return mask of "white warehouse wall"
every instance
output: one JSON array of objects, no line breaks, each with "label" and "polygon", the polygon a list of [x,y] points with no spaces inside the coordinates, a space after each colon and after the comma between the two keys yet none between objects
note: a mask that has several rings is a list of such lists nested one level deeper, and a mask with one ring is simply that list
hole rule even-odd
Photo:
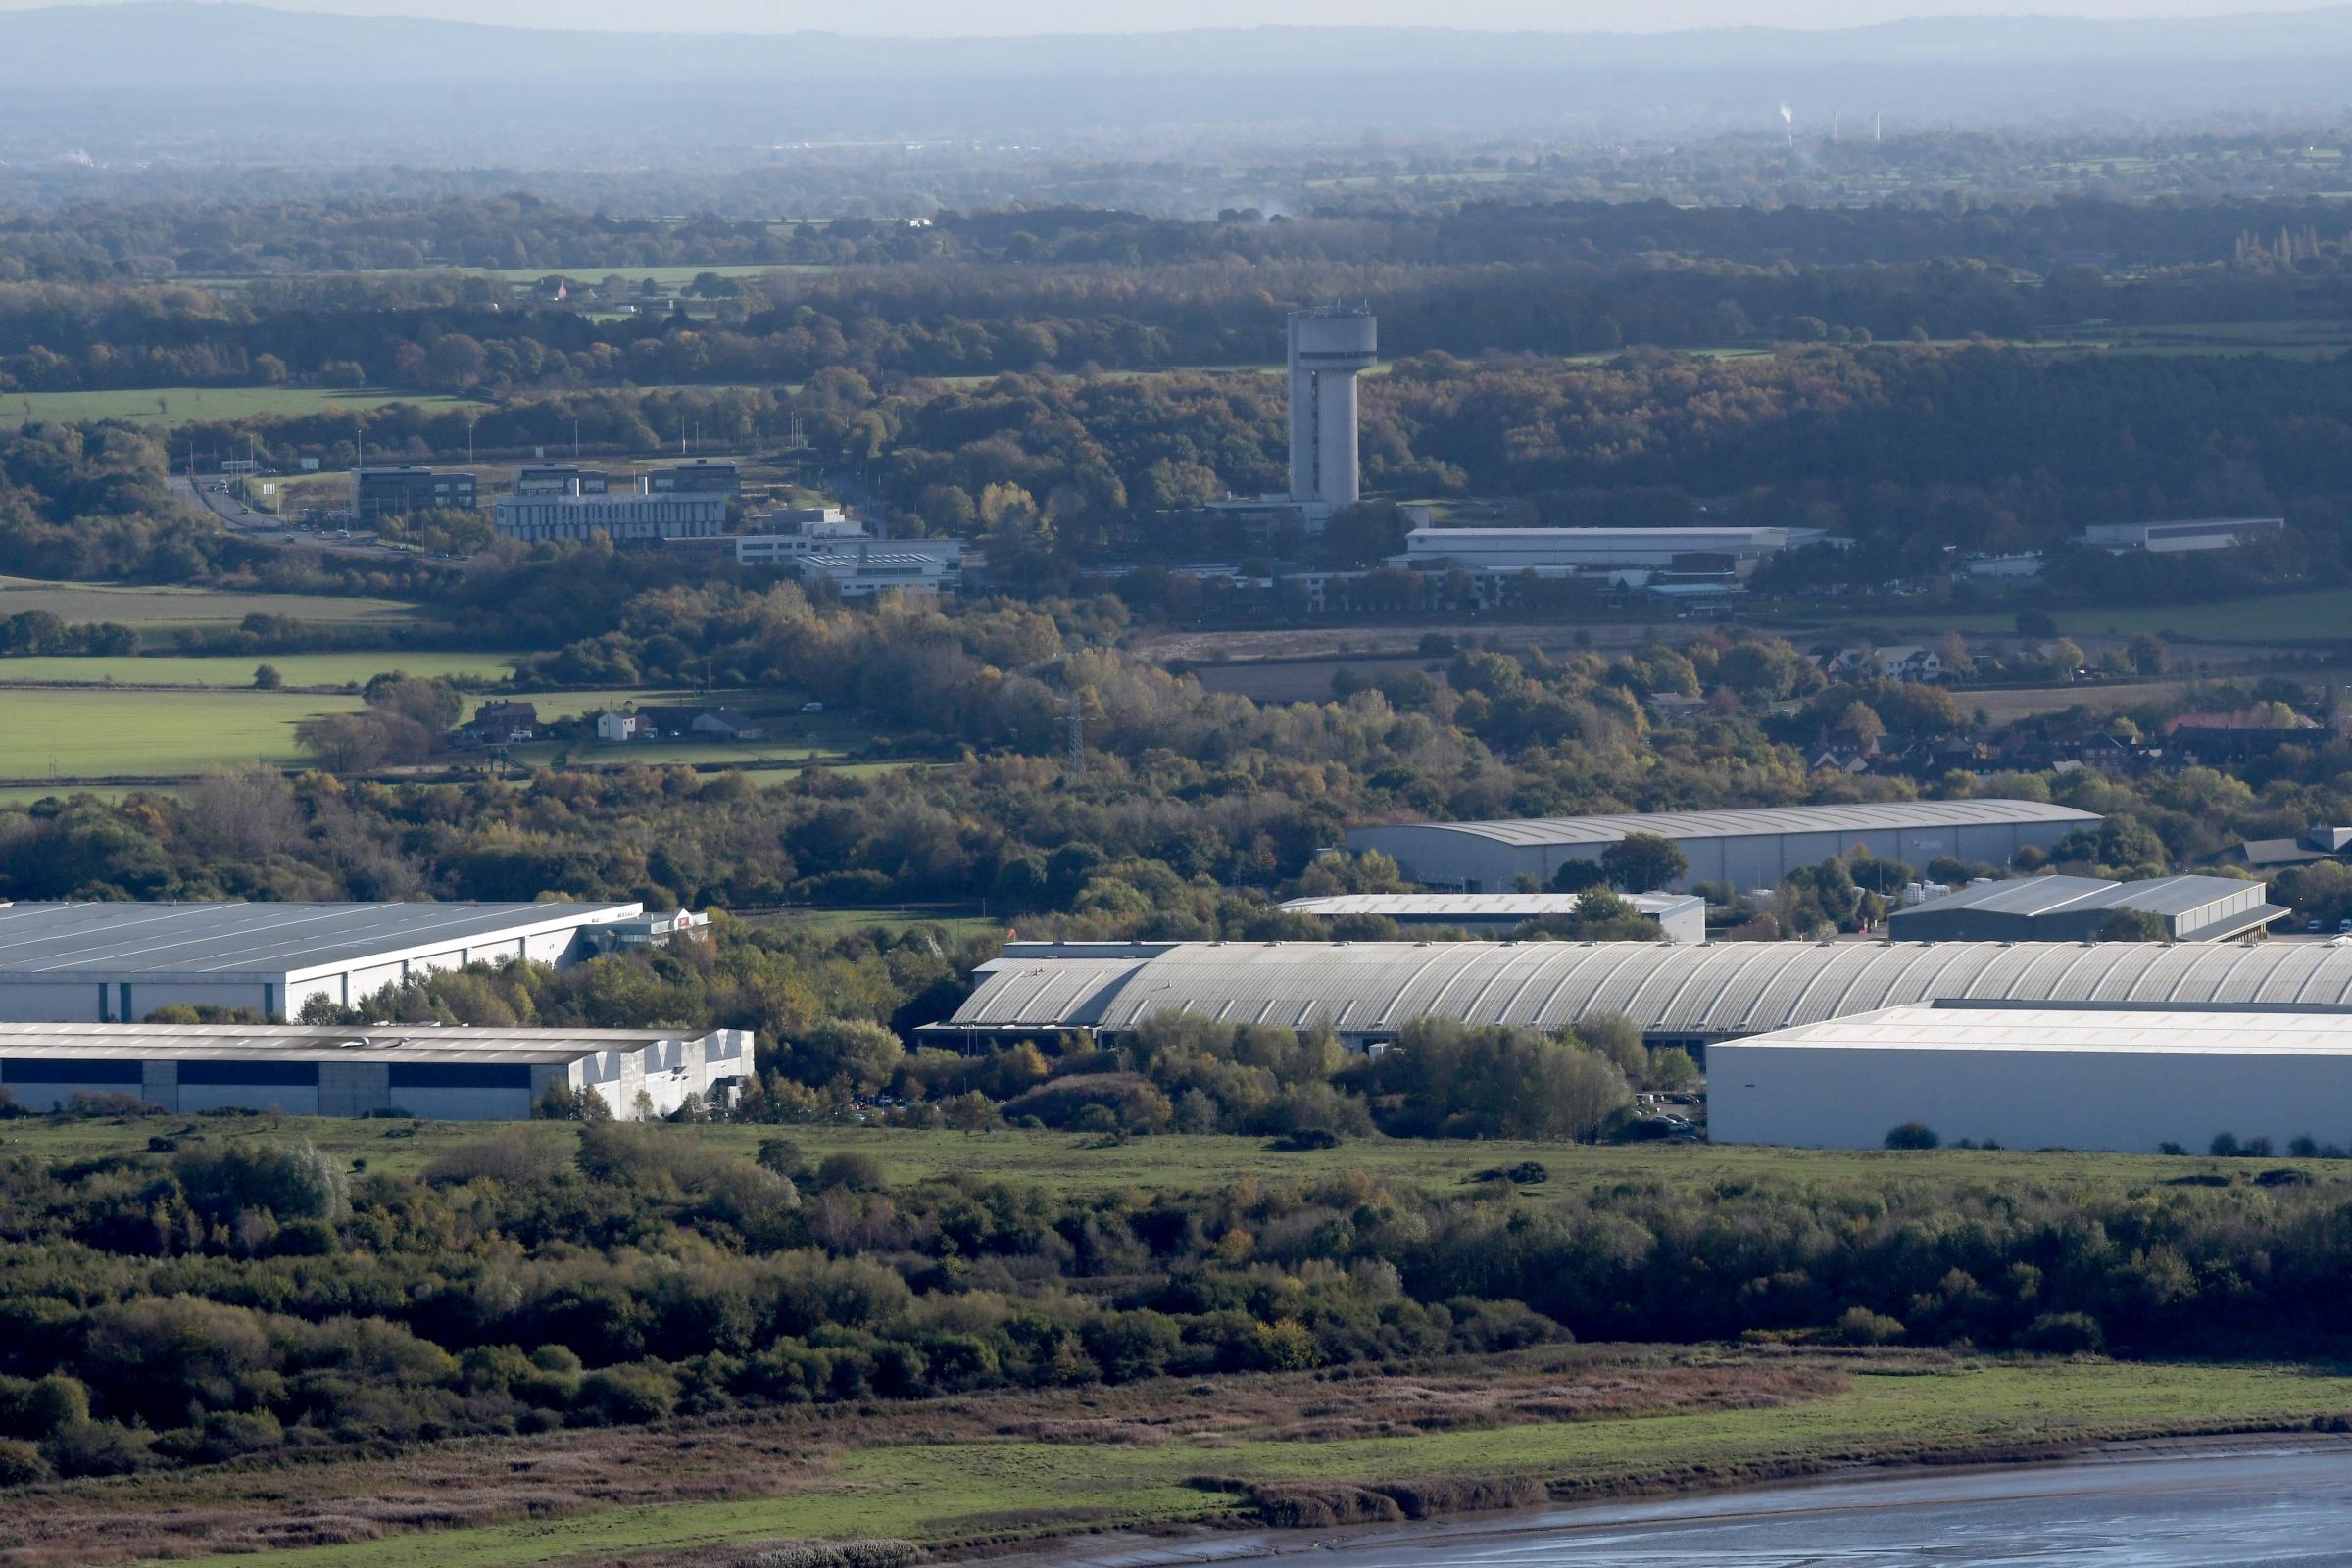
[{"label": "white warehouse wall", "polygon": [[2281,1152],[2293,1137],[2308,1135],[2323,1143],[2352,1144],[2352,1055],[2314,1051],[2276,1053],[2169,1051],[1938,1049],[1763,1044],[1732,1041],[1707,1048],[1709,1136],[1712,1142],[1842,1149],[1881,1148],[1889,1129],[1916,1119],[1948,1143],[1964,1138],[2019,1149],[2046,1148],[2152,1152],[2168,1141],[2201,1152],[2218,1133],[2269,1137]]}]

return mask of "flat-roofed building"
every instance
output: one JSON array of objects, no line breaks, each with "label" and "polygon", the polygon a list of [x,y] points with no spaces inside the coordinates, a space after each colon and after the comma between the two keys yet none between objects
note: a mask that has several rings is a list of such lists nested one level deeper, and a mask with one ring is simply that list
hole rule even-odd
[{"label": "flat-roofed building", "polygon": [[740,492],[740,472],[735,462],[719,460],[696,460],[650,471],[645,477],[645,487],[652,495],[702,494],[733,497]]},{"label": "flat-roofed building", "polygon": [[1892,912],[1887,919],[1888,936],[1900,941],[2095,941],[2120,911],[2150,914],[2163,923],[2167,941],[2222,941],[2259,932],[2290,910],[2268,901],[2265,883],[2234,878],[2189,875],[2128,882],[2058,875],[2007,880],[1984,881]]},{"label": "flat-roofed building", "polygon": [[2116,554],[2137,550],[2155,554],[2178,553],[2237,548],[2264,537],[2282,533],[2286,527],[2284,517],[2238,517],[2093,525],[2086,527],[2080,543]]},{"label": "flat-roofed building", "polygon": [[2022,847],[2049,849],[2070,833],[2104,820],[2094,813],[2031,800],[1983,799],[1958,801],[1916,801],[1668,813],[1631,813],[1558,818],[1369,826],[1348,830],[1348,849],[1388,854],[1411,881],[1473,893],[1510,891],[1524,875],[1545,889],[1568,860],[1596,861],[1608,846],[1637,833],[1675,841],[1690,864],[1678,889],[1711,881],[1744,889],[1776,886],[1788,871],[1863,848],[1879,858],[1923,866],[1939,857],[2005,866]]},{"label": "flat-roofed building", "polygon": [[1476,573],[1602,576],[1635,574],[1644,582],[1648,573],[1686,569],[1697,575],[1746,577],[1765,560],[1785,550],[1830,541],[1825,530],[1777,526],[1656,527],[1652,528],[1578,527],[1413,528],[1406,537],[1406,564],[1415,569],[1442,569],[1450,565]]},{"label": "flat-roofed building", "polygon": [[1021,945],[976,971],[976,989],[951,1018],[920,1031],[927,1040],[959,1045],[1005,1037],[1050,1038],[1065,1031],[1114,1038],[1159,1012],[1174,1011],[1299,1029],[1329,1028],[1353,1046],[1391,1041],[1413,1019],[1429,1016],[1552,1032],[1598,1013],[1627,1015],[1651,1043],[1711,1048],[1711,1043],[1903,1004],[1948,1000],[2164,1005],[2268,1004],[2312,1009],[2352,1008],[2352,943],[1797,943],[1192,942],[1112,951],[1091,943]]},{"label": "flat-roofed building", "polygon": [[527,496],[560,495],[601,495],[611,492],[611,477],[606,471],[588,469],[574,464],[518,466],[513,469],[510,489],[513,494]]},{"label": "flat-roofed building", "polygon": [[0,1021],[134,1022],[171,1004],[249,1009],[268,1017],[294,1016],[315,996],[348,1006],[412,974],[515,957],[564,966],[590,954],[590,929],[642,917],[642,904],[502,904],[133,903],[0,904]]},{"label": "flat-roofed building", "polygon": [[[1559,893],[1510,894],[1382,894],[1339,895],[1294,899],[1281,906],[1285,910],[1332,920],[1353,915],[1378,915],[1404,929],[1456,929],[1485,936],[1512,931],[1532,921],[1549,917],[1574,918],[1580,895]],[[1669,942],[1693,943],[1706,941],[1705,901],[1694,895],[1645,893],[1620,896],[1638,914],[1658,922]]]},{"label": "flat-roofed building", "polygon": [[[902,546],[899,542],[878,542],[846,549],[801,553],[775,558],[779,564],[791,564],[805,584],[826,583],[843,599],[861,598],[892,590],[950,595],[959,590],[961,579],[960,545],[954,542],[920,541]],[[919,547],[937,543],[952,545],[952,550]],[[745,554],[745,564],[755,564],[761,558]]]},{"label": "flat-roofed building", "polygon": [[753,1071],[752,1039],[746,1031],[447,1028],[409,1025],[313,1026],[0,1023],[0,1084],[18,1104],[39,1111],[71,1107],[78,1097],[144,1103],[179,1115],[226,1108],[349,1117],[395,1112],[442,1120],[525,1120],[559,1089],[577,1096],[593,1090],[619,1120],[671,1114],[692,1095],[706,1102],[728,1098]]},{"label": "flat-roofed building", "polygon": [[635,490],[598,494],[561,493],[500,496],[494,505],[494,526],[499,536],[526,543],[580,542],[602,535],[617,544],[658,544],[666,539],[715,537],[723,534],[727,519],[727,498],[715,493],[662,494]]},{"label": "flat-roofed building", "polygon": [[2287,1005],[1946,1005],[1882,1008],[1715,1045],[1708,1050],[1708,1135],[1713,1142],[1850,1149],[1881,1147],[1890,1130],[1916,1121],[1945,1141],[1992,1141],[2006,1148],[2155,1152],[2167,1144],[2203,1152],[2219,1135],[2266,1140],[2280,1152],[2296,1138],[2352,1146],[2352,1009],[2314,1011]]},{"label": "flat-roofed building", "polygon": [[351,511],[357,521],[373,522],[387,516],[403,516],[435,510],[473,510],[478,502],[475,475],[463,470],[442,470],[416,466],[355,467],[350,476]]}]

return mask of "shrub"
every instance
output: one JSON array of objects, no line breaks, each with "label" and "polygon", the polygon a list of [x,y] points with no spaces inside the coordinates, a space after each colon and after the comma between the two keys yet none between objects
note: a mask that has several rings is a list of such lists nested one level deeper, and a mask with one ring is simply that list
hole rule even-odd
[{"label": "shrub", "polygon": [[1884,1146],[1890,1150],[1934,1150],[1940,1146],[1940,1138],[1933,1129],[1916,1120],[1910,1120],[1891,1129],[1885,1135]]},{"label": "shrub", "polygon": [[819,1191],[846,1189],[857,1191],[878,1191],[886,1188],[887,1182],[883,1166],[877,1156],[861,1152],[843,1152],[828,1156],[819,1162],[811,1184]]},{"label": "shrub", "polygon": [[243,1140],[215,1149],[182,1152],[172,1163],[191,1205],[215,1223],[229,1221],[240,1211],[255,1208],[281,1222],[297,1219],[338,1220],[347,1204],[347,1184],[344,1170],[306,1140],[284,1145]]},{"label": "shrub", "polygon": [[574,1416],[596,1425],[631,1424],[664,1418],[675,1409],[680,1386],[676,1378],[657,1365],[639,1363],[603,1368],[583,1378],[574,1401]]},{"label": "shrub", "polygon": [[35,1446],[30,1444],[11,1439],[0,1439],[0,1487],[27,1484],[47,1479],[50,1474],[49,1466]]},{"label": "shrub", "polygon": [[2082,1312],[2044,1313],[2034,1320],[2018,1338],[2020,1348],[2045,1354],[2084,1354],[2101,1352],[2105,1344],[2104,1332],[2096,1318]]},{"label": "shrub", "polygon": [[51,1460],[60,1474],[68,1476],[94,1476],[129,1473],[149,1463],[152,1436],[111,1420],[75,1422],[60,1430],[47,1445]]},{"label": "shrub", "polygon": [[1837,1338],[1846,1345],[1873,1346],[1887,1344],[1903,1337],[1906,1327],[1897,1319],[1874,1312],[1863,1306],[1857,1305],[1847,1309],[1837,1322]]},{"label": "shrub", "polygon": [[794,1544],[768,1547],[736,1560],[735,1568],[898,1568],[924,1560],[924,1551],[909,1542],[888,1539],[872,1539],[831,1543]]},{"label": "shrub", "polygon": [[2214,1157],[2235,1157],[2241,1154],[2242,1151],[2239,1141],[2232,1133],[2225,1131],[2214,1136],[2209,1145],[2209,1152]]}]

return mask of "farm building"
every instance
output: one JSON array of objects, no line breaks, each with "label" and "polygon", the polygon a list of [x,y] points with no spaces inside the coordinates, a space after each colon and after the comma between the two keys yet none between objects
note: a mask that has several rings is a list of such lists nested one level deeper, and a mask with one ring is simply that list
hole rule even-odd
[{"label": "farm building", "polygon": [[433,1120],[524,1120],[559,1084],[575,1094],[594,1089],[617,1119],[669,1114],[688,1096],[727,1095],[753,1071],[749,1032],[682,1033],[639,1030],[97,1024],[38,1025],[0,1023],[0,1083],[18,1103],[39,1112],[67,1106],[78,1096],[132,1099],[177,1114],[237,1107],[306,1115],[358,1116],[397,1111]]},{"label": "farm building", "polygon": [[1413,1019],[1432,1015],[1552,1031],[1598,1012],[1627,1014],[1652,1043],[1697,1046],[1907,1004],[1951,1000],[2163,1004],[2261,1004],[2352,1008],[2352,944],[1740,943],[1691,946],[1648,943],[1188,943],[1107,953],[1077,943],[1066,957],[1021,954],[981,966],[976,990],[951,1018],[920,1031],[931,1044],[961,1045],[1076,1031],[1114,1037],[1157,1012],[1181,1010],[1228,1020],[1332,1030],[1353,1046],[1392,1040]]},{"label": "farm building", "polygon": [[2269,1139],[2280,1152],[2298,1136],[2339,1145],[2352,1143],[2352,1012],[2209,1004],[2176,1007],[1903,1005],[1805,1025],[1718,1046],[1709,1051],[1709,1137],[1716,1142],[1855,1149],[1880,1147],[1891,1129],[1915,1120],[1947,1140],[1994,1141],[2007,1148],[2155,1152],[2166,1143],[2202,1152],[2219,1134]]},{"label": "farm building", "polygon": [[[1340,895],[1296,899],[1283,904],[1283,909],[1324,919],[1338,919],[1352,915],[1379,915],[1404,928],[1456,929],[1472,933],[1505,933],[1544,917],[1574,917],[1579,895],[1558,893],[1503,894],[1393,894]],[[1637,912],[1660,923],[1669,942],[1701,943],[1705,941],[1705,900],[1690,894],[1633,894],[1624,897]]]},{"label": "farm building", "polygon": [[1564,862],[1596,861],[1609,846],[1637,833],[1675,841],[1690,864],[1677,889],[1713,881],[1746,889],[1776,886],[1788,872],[1864,847],[1874,856],[1921,866],[1938,858],[2004,865],[2025,846],[2048,849],[2076,830],[2098,825],[2101,816],[2037,801],[1985,799],[1959,801],[1919,801],[1712,811],[1373,826],[1348,830],[1348,849],[1383,852],[1396,860],[1405,877],[1425,885],[1473,893],[1511,891],[1523,876],[1548,888]]},{"label": "farm building", "polygon": [[2094,941],[2119,910],[2153,914],[2163,923],[2168,941],[2219,941],[2258,932],[2290,910],[2267,901],[2267,886],[2262,882],[2210,876],[2187,875],[2127,882],[2064,875],[1980,882],[1887,915],[1888,936],[1901,941]]},{"label": "farm building", "polygon": [[643,916],[640,904],[325,904],[196,903],[0,903],[0,1021],[132,1022],[172,1004],[252,1009],[266,1016],[294,1016],[313,996],[348,1005],[412,973],[517,957],[564,965],[588,956],[591,929]]}]

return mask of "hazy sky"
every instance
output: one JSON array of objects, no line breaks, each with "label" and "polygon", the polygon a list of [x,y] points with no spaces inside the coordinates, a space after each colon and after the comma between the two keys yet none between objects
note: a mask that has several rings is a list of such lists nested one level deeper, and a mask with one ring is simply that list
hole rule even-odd
[{"label": "hazy sky", "polygon": [[[1425,25],[1490,29],[1649,31],[1724,25],[1844,26],[1917,16],[2047,15],[2131,18],[2231,15],[2310,9],[2327,0],[1455,0],[1434,7],[1426,0],[669,0],[652,7],[638,0],[279,0],[280,9],[424,16],[519,25],[674,31],[787,31],[808,29],[875,35],[948,35],[1146,31],[1266,24]],[[57,0],[0,0],[0,9],[28,9]]]}]

